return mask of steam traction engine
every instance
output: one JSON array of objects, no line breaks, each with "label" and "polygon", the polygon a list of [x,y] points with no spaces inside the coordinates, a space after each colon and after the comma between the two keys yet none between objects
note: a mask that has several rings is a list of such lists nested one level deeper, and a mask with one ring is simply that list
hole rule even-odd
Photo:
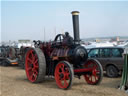
[{"label": "steam traction engine", "polygon": [[88,59],[88,55],[86,49],[82,46],[80,45],[79,32],[79,12],[77,11],[73,11],[72,14],[73,20],[74,38],[73,42],[68,44],[63,42],[65,35],[61,34],[59,34],[56,36],[54,41],[47,42],[35,41],[35,48],[29,48],[29,49],[26,54],[25,61],[25,68],[27,77],[30,82],[35,83],[42,82],[45,78],[45,76],[49,76],[51,75],[55,77],[56,83],[59,88],[65,89],[69,89],[71,86],[74,75],[79,78],[81,77],[79,76],[84,76],[85,79],[88,84],[95,85],[99,84],[101,82],[103,75],[103,71],[101,65],[97,60],[93,59]]}]

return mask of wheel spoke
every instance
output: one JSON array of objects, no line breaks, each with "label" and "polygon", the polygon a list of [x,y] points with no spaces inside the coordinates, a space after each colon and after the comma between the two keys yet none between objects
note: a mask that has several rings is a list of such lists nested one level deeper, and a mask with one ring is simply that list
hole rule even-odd
[{"label": "wheel spoke", "polygon": [[30,67],[26,69],[29,71],[33,69]]},{"label": "wheel spoke", "polygon": [[62,73],[58,71],[57,70],[57,74],[60,75]]},{"label": "wheel spoke", "polygon": [[38,59],[36,59],[34,63],[35,65],[37,63]]},{"label": "wheel spoke", "polygon": [[91,83],[92,81],[92,75],[90,77],[91,79]]},{"label": "wheel spoke", "polygon": [[35,59],[35,57],[32,50],[31,53],[32,59],[34,62]]},{"label": "wheel spoke", "polygon": [[96,73],[99,73],[101,71],[97,70],[96,69]]},{"label": "wheel spoke", "polygon": [[33,79],[33,72],[30,77],[31,79],[32,81]]},{"label": "wheel spoke", "polygon": [[68,78],[69,80],[69,73],[67,69],[64,74],[65,76],[66,81]]},{"label": "wheel spoke", "polygon": [[69,77],[69,73],[67,73],[64,75],[68,78]]},{"label": "wheel spoke", "polygon": [[63,75],[64,73],[64,68],[61,68]]},{"label": "wheel spoke", "polygon": [[37,76],[34,74],[33,75],[33,81],[35,81]]},{"label": "wheel spoke", "polygon": [[32,60],[29,58],[26,59],[31,63],[32,63]]},{"label": "wheel spoke", "polygon": [[99,76],[96,76],[97,80],[99,79]]},{"label": "wheel spoke", "polygon": [[95,79],[95,83],[97,81],[96,76],[94,76]]},{"label": "wheel spoke", "polygon": [[96,69],[97,67],[98,66],[93,64],[93,68]]},{"label": "wheel spoke", "polygon": [[38,62],[38,58],[36,54],[35,53],[33,60],[34,63],[36,64]]},{"label": "wheel spoke", "polygon": [[34,65],[34,68],[37,69],[40,67],[38,65]]},{"label": "wheel spoke", "polygon": [[64,79],[64,87],[66,88],[68,85],[68,83],[66,79]]},{"label": "wheel spoke", "polygon": [[61,68],[64,69],[64,65],[62,64],[61,63]]},{"label": "wheel spoke", "polygon": [[37,69],[36,71],[35,69],[34,72],[37,76],[38,72]]},{"label": "wheel spoke", "polygon": [[33,74],[33,75],[35,81],[37,77],[37,73],[35,71]]},{"label": "wheel spoke", "polygon": [[60,69],[59,67],[56,72],[58,74],[56,75],[57,77],[58,78],[60,79],[58,80],[62,80],[61,75],[60,77],[61,72],[59,72],[59,68]]}]

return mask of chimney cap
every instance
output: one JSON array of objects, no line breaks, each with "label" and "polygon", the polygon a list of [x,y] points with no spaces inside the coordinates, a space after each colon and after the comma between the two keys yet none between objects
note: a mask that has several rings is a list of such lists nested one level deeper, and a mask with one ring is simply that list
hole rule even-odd
[{"label": "chimney cap", "polygon": [[79,15],[80,12],[78,11],[72,11],[71,14],[74,15]]}]

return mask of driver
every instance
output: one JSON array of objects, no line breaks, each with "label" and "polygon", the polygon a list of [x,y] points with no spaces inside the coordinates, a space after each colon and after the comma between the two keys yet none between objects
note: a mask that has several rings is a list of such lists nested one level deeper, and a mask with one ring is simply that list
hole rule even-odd
[{"label": "driver", "polygon": [[65,37],[64,35],[63,43],[66,45],[72,45],[73,43],[73,39],[69,34],[68,32],[65,32]]}]

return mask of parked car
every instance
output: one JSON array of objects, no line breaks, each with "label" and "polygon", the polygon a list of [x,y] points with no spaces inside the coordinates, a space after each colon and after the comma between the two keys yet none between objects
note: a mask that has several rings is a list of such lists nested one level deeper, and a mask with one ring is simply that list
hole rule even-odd
[{"label": "parked car", "polygon": [[107,75],[109,77],[117,77],[119,74],[119,72],[122,72],[123,68],[124,61],[123,59],[123,55],[122,55],[124,51],[124,48],[118,47],[100,47],[98,48],[94,48],[90,49],[90,51],[88,53],[88,57],[90,58],[94,58],[98,60],[101,64],[103,68],[104,72],[105,70]]}]

